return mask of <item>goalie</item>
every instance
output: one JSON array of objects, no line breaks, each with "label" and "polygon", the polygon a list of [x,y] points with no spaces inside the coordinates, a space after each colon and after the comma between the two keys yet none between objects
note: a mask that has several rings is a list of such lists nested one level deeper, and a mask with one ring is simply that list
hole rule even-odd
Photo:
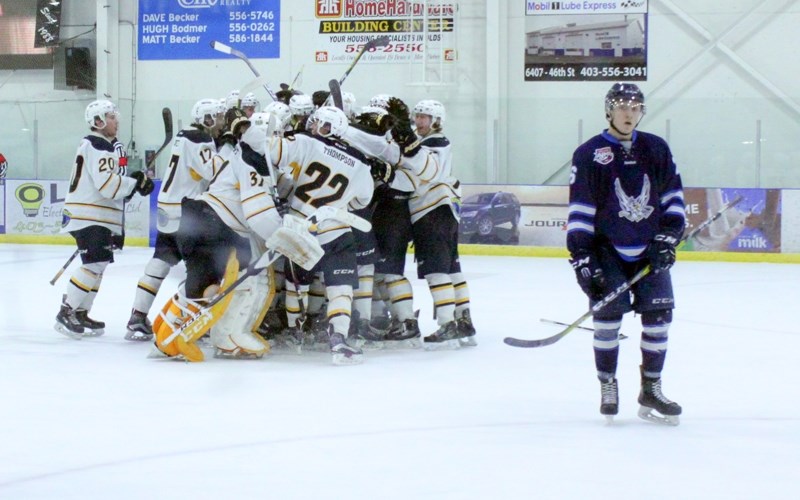
[{"label": "goalie", "polygon": [[[259,358],[269,351],[269,344],[253,332],[259,324],[271,299],[270,271],[266,268],[280,252],[301,265],[311,267],[320,259],[322,251],[306,225],[289,224],[285,226],[269,192],[271,181],[264,156],[254,151],[250,144],[262,143],[269,131],[262,127],[253,127],[242,111],[235,108],[228,111],[225,118],[227,131],[238,141],[237,153],[224,163],[206,192],[182,201],[182,215],[176,238],[180,253],[186,264],[187,277],[183,286],[165,305],[153,324],[157,349],[169,357],[181,357],[190,361],[203,361],[204,355],[195,342],[210,329],[216,357]],[[254,251],[262,250],[265,246],[271,251],[256,264],[249,266]],[[240,283],[236,279],[240,269],[247,268]],[[251,238],[260,243],[251,245]],[[235,280],[238,286],[231,288]]]}]

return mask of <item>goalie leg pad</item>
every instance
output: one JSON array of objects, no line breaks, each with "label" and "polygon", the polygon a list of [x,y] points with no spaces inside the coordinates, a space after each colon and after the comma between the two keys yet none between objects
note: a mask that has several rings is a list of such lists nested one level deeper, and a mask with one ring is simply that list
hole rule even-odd
[{"label": "goalie leg pad", "polygon": [[[209,308],[203,308],[199,314],[195,314],[181,329],[175,339],[179,352],[189,361],[198,362],[204,360],[204,355],[196,343],[223,315],[233,297],[234,293],[228,293],[218,302]],[[219,290],[220,294],[225,292],[237,280],[239,265],[235,249],[232,249],[229,255],[222,281]]]},{"label": "goalie leg pad", "polygon": [[267,269],[258,274],[250,277],[243,281],[232,294],[233,298],[222,316],[211,331],[212,342],[217,349],[217,357],[245,358],[260,357],[269,352],[269,344],[253,332],[258,326],[262,317],[262,312],[269,304],[268,299],[274,295]]},{"label": "goalie leg pad", "polygon": [[161,352],[169,357],[175,357],[181,355],[179,348],[175,342],[165,343],[171,336],[188,321],[191,316],[197,313],[200,309],[200,305],[193,301],[189,301],[179,292],[169,299],[157,316],[153,324],[153,331],[156,338],[155,345]]}]

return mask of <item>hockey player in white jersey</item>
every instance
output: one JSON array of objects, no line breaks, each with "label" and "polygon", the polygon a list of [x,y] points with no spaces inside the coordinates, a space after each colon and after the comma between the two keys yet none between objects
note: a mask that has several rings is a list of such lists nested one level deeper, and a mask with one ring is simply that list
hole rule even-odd
[{"label": "hockey player in white jersey", "polygon": [[[165,306],[154,324],[157,348],[170,357],[182,356],[191,361],[202,361],[203,355],[192,339],[189,343],[167,342],[173,333],[203,306],[205,299],[216,294],[215,289],[222,279],[231,250],[235,250],[240,269],[251,263],[251,236],[265,241],[281,226],[282,220],[269,193],[270,182],[264,157],[253,150],[251,146],[243,142],[239,153],[231,156],[220,168],[206,191],[193,198],[183,198],[182,212],[176,238],[180,254],[186,263],[187,277],[183,288]],[[263,315],[258,308],[265,304],[269,289],[262,272],[242,284],[243,294],[251,307],[236,307],[237,313],[231,325],[217,324],[210,333],[216,349],[215,355],[222,357],[260,357],[269,350],[269,344],[253,333]],[[226,112],[226,129],[234,138],[239,139],[250,130],[250,123],[241,109],[233,108]],[[263,151],[267,133],[254,130],[249,135]]]},{"label": "hockey player in white jersey", "polygon": [[[290,202],[290,214],[308,218],[319,207],[327,206],[355,210],[367,207],[372,196],[373,182],[367,158],[359,151],[340,140],[348,128],[348,120],[342,111],[334,107],[324,106],[315,111],[309,120],[312,133],[296,133],[283,138],[275,136],[270,144],[271,159],[277,167],[292,170],[295,186]],[[354,288],[358,286],[353,233],[347,224],[330,219],[317,224],[317,239],[326,253],[313,272],[303,273],[295,266],[297,282],[310,284],[314,271],[323,272],[326,288],[329,344],[334,364],[356,364],[362,362],[363,355],[360,349],[347,342]]]},{"label": "hockey player in white jersey", "polygon": [[[404,150],[401,164],[416,171],[422,180],[409,200],[409,206],[416,259],[418,263],[418,277],[427,281],[435,306],[435,314],[439,327],[437,331],[423,338],[426,348],[433,349],[443,346],[452,347],[476,345],[474,328],[469,309],[469,294],[467,284],[460,267],[458,251],[458,220],[461,194],[459,181],[452,175],[452,154],[450,142],[442,132],[445,116],[445,108],[439,101],[425,99],[414,105],[413,114],[416,132],[412,133],[405,120],[406,106],[397,100],[390,101],[389,108],[399,119],[397,124],[392,130],[393,136]],[[436,161],[422,153],[427,151],[435,153]]]},{"label": "hockey player in white jersey", "polygon": [[123,218],[123,200],[137,193],[147,197],[153,190],[153,182],[141,171],[134,172],[127,176],[121,175],[117,154],[111,141],[116,137],[119,123],[117,107],[109,100],[97,100],[89,104],[85,111],[85,119],[91,130],[90,134],[83,138],[78,147],[63,211],[62,232],[68,232],[75,238],[81,257],[82,264],[73,274],[68,283],[66,293],[55,323],[55,330],[73,339],[80,339],[85,335],[99,335],[103,333],[104,323],[90,319],[88,315],[101,284],[105,267],[114,260],[112,249],[112,236],[121,234]]},{"label": "hockey player in white jersey", "polygon": [[147,341],[152,339],[152,326],[147,316],[164,280],[172,267],[182,261],[175,237],[181,217],[181,202],[184,197],[194,198],[206,189],[210,181],[219,171],[224,160],[216,154],[216,147],[211,134],[221,127],[218,99],[201,99],[195,103],[191,111],[193,123],[190,127],[178,133],[172,144],[169,161],[158,196],[157,217],[157,233],[154,253],[138,282],[131,315],[127,325],[126,340]]}]

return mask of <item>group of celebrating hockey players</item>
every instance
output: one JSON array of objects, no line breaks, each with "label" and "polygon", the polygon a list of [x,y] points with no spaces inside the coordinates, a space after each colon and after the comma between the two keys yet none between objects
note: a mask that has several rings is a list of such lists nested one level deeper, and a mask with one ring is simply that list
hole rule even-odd
[{"label": "group of celebrating hockey players", "polygon": [[[192,125],[176,135],[158,196],[158,232],[154,253],[139,281],[125,339],[154,341],[160,355],[194,361],[204,359],[196,343],[208,335],[218,357],[259,358],[273,348],[329,350],[335,364],[360,364],[364,349],[424,345],[427,349],[476,346],[467,283],[460,268],[457,242],[460,183],[452,174],[451,144],[443,132],[445,109],[439,101],[424,99],[410,109],[398,98],[379,93],[358,111],[352,94],[343,95],[344,110],[331,105],[329,93],[321,91],[308,95],[283,87],[276,100],[263,108],[252,93],[241,97],[236,90],[225,99],[201,99],[192,107]],[[674,301],[669,271],[685,226],[682,184],[668,147],[660,137],[635,130],[645,112],[644,95],[635,84],[614,84],[605,97],[605,110],[609,128],[580,146],[573,155],[567,244],[577,281],[594,305],[647,266],[652,270],[630,290],[594,313],[594,356],[601,389],[601,413],[610,418],[618,413],[617,359],[622,315],[632,310],[642,315],[640,417],[675,425],[682,408],[662,395],[661,380]],[[154,183],[141,172],[124,172],[124,155],[116,138],[119,115],[111,101],[93,101],[85,111],[91,133],[80,142],[64,210],[64,229],[75,237],[83,263],[70,279],[55,329],[74,339],[103,333],[104,324],[87,316],[123,227],[123,201],[136,193],[148,196]],[[439,329],[423,338],[414,309],[411,283],[405,276],[406,253],[412,241],[419,277],[428,283]],[[187,279],[150,322],[149,311],[170,268],[184,260]],[[353,219],[371,223],[356,229]]]},{"label": "group of celebrating hockey players", "polygon": [[[134,341],[153,341],[162,355],[195,361],[204,359],[196,341],[208,336],[217,357],[258,358],[274,347],[329,349],[336,364],[361,363],[364,348],[425,345],[429,349],[477,345],[470,314],[468,288],[459,264],[457,243],[459,182],[452,174],[450,144],[442,132],[446,111],[439,101],[421,100],[412,110],[398,98],[378,94],[359,112],[352,94],[343,94],[344,110],[329,104],[329,93],[320,91],[311,96],[285,88],[262,112],[256,96],[233,91],[226,99],[201,99],[192,107],[192,125],[175,136],[158,195],[157,234],[154,253],[138,283],[125,338]],[[85,115],[91,131],[78,150],[65,206],[65,230],[76,238],[83,265],[71,276],[55,328],[73,339],[103,334],[105,325],[88,317],[106,265],[113,262],[113,241],[122,231],[123,200],[137,193],[147,197],[153,189],[153,182],[141,172],[125,173],[117,139],[118,114],[113,102],[102,100],[89,104]],[[404,276],[408,243],[413,242],[419,275],[430,287],[439,329],[423,338],[413,308],[411,283]],[[149,314],[154,301],[171,268],[183,260],[187,279],[150,322]],[[232,290],[225,289],[249,268],[249,276]],[[267,253],[269,258],[263,269],[252,270]]]}]

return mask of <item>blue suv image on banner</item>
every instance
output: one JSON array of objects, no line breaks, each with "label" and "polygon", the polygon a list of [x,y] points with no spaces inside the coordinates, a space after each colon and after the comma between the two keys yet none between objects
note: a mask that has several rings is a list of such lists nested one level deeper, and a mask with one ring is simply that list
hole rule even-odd
[{"label": "blue suv image on banner", "polygon": [[[476,243],[518,243],[519,232],[518,227],[521,216],[521,205],[518,199],[514,194],[500,191],[475,194],[467,197],[462,202],[461,208],[459,232],[463,240]],[[510,223],[511,229],[495,227]]]}]

